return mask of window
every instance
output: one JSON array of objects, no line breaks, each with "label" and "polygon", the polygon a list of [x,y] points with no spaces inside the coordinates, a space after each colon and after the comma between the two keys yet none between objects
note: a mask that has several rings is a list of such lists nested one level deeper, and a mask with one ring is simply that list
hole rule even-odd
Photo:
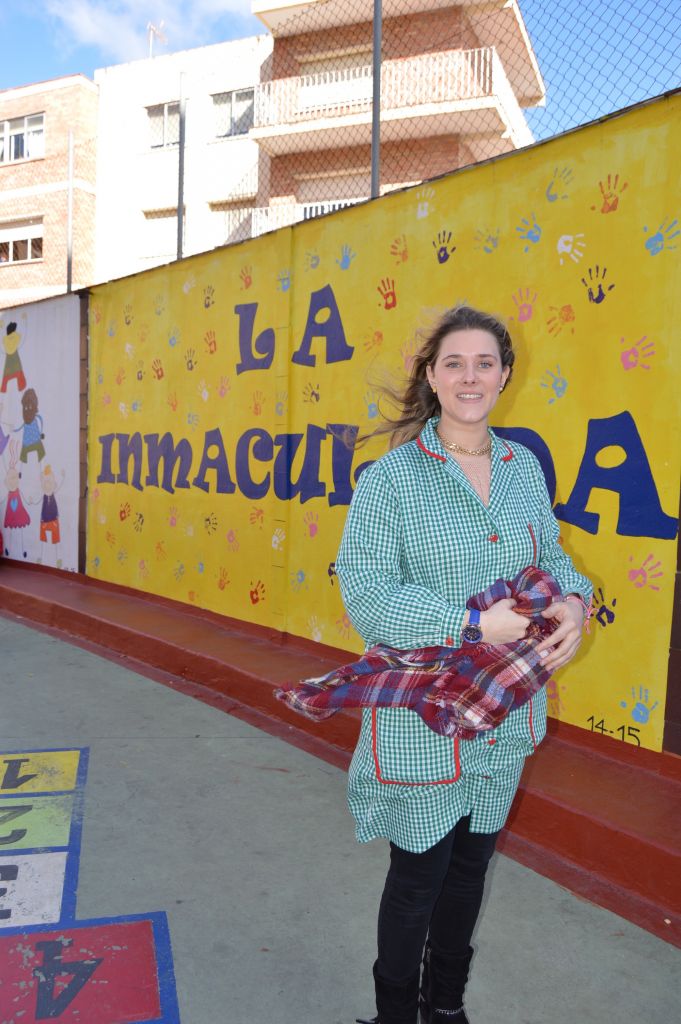
[{"label": "window", "polygon": [[247,134],[249,130],[253,125],[254,107],[254,88],[216,94],[213,97],[216,119],[216,137],[227,137]]},{"label": "window", "polygon": [[178,102],[172,102],[158,105],[147,108],[150,132],[150,144],[152,148],[165,148],[175,146],[179,144],[180,115]]},{"label": "window", "polygon": [[145,225],[142,256],[146,259],[171,258],[177,253],[177,207],[172,208],[143,211]]},{"label": "window", "polygon": [[12,162],[27,159],[40,158],[44,156],[44,114],[35,114],[8,120],[0,121],[0,162]]},{"label": "window", "polygon": [[42,218],[32,218],[25,220],[0,224],[0,264],[41,260],[43,256],[43,227]]}]

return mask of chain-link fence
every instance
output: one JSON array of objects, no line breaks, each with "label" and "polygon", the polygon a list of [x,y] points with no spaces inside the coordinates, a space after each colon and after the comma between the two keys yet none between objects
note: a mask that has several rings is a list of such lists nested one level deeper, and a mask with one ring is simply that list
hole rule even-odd
[{"label": "chain-link fence", "polygon": [[[241,240],[366,199],[372,194],[372,143],[381,193],[517,149],[681,85],[681,6],[677,0],[382,0],[379,62],[374,61],[374,0],[318,0],[295,8],[273,2],[262,16],[267,34],[262,39],[237,41],[109,69],[99,78],[99,126],[90,138],[79,124],[75,141],[92,162],[96,145],[99,164],[96,185],[97,225],[85,208],[96,199],[83,188],[75,200],[81,238],[74,236],[74,260],[83,262],[74,280],[96,267],[98,280],[138,270],[176,256],[178,209],[183,209],[183,255]],[[15,239],[0,235],[0,252],[40,260],[66,244],[66,212],[60,210],[45,227],[42,250],[35,225]],[[0,164],[0,218],[3,214],[3,162],[19,161],[37,177],[33,184],[63,179],[67,133],[44,159],[32,161],[16,150],[18,135],[7,128]],[[181,92],[186,100],[183,199],[178,199]],[[380,121],[378,134],[372,139],[374,65],[380,69]],[[25,126],[24,145],[39,145],[34,121]],[[90,168],[75,180],[95,181]]]}]

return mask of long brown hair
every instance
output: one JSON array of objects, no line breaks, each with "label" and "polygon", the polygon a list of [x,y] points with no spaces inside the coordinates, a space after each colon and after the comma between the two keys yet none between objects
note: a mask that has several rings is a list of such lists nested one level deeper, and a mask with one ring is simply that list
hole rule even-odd
[{"label": "long brown hair", "polygon": [[459,304],[446,312],[431,331],[427,334],[414,357],[406,387],[401,391],[385,383],[378,385],[378,389],[397,410],[398,414],[393,417],[384,416],[384,422],[369,434],[359,438],[360,443],[383,434],[390,434],[390,449],[418,437],[426,422],[432,417],[440,414],[440,403],[427,378],[426,368],[434,363],[437,358],[443,338],[452,332],[469,329],[479,329],[490,333],[497,342],[503,368],[510,368],[505,387],[511,379],[515,356],[510,335],[504,323],[495,316],[464,304]]}]

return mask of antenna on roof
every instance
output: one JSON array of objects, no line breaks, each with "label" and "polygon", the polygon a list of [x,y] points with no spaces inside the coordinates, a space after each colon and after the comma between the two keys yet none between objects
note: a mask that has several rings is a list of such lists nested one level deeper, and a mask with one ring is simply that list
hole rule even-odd
[{"label": "antenna on roof", "polygon": [[167,38],[163,31],[164,22],[162,19],[157,27],[149,21],[147,25],[147,30],[149,34],[149,58],[153,58],[153,41],[155,36],[163,45],[168,42]]}]

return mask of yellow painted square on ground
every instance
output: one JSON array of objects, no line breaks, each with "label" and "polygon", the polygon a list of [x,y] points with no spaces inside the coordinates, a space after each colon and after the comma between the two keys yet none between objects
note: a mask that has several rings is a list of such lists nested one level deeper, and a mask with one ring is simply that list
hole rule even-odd
[{"label": "yellow painted square on ground", "polygon": [[70,750],[0,754],[0,795],[22,795],[26,793],[39,793],[68,791],[75,788],[81,750]]},{"label": "yellow painted square on ground", "polygon": [[49,796],[0,796],[0,851],[18,849],[54,848],[67,846],[69,842],[73,807],[74,793]]}]

